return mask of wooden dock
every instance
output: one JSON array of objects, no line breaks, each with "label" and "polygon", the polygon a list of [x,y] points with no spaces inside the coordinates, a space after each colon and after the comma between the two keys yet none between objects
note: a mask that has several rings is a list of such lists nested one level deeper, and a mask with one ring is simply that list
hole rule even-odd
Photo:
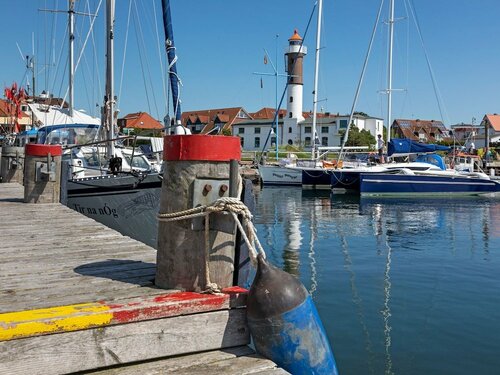
[{"label": "wooden dock", "polygon": [[162,290],[154,286],[156,253],[154,249],[120,234],[60,204],[23,204],[23,187],[17,184],[0,184],[0,319],[0,374],[63,374],[72,372],[107,374],[161,374],[165,373],[194,374],[286,374],[273,363],[255,354],[249,347],[249,332],[246,324],[245,291],[237,287],[225,289],[223,294],[216,295]]}]

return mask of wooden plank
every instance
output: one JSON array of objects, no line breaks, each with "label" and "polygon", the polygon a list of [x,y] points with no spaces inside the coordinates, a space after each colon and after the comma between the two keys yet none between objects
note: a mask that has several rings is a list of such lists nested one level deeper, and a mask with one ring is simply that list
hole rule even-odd
[{"label": "wooden plank", "polygon": [[255,353],[249,346],[240,346],[239,347],[229,348],[222,350],[217,350],[181,356],[153,361],[144,363],[134,364],[93,372],[94,375],[129,375],[144,374],[153,375],[171,373],[201,364],[208,364],[234,358],[247,355],[251,355]]},{"label": "wooden plank", "polygon": [[156,319],[220,310],[244,306],[246,290],[237,287],[225,289],[226,293],[216,294],[203,294],[191,292],[182,292],[172,291],[154,296],[110,301],[105,301],[59,306],[41,309],[0,313],[0,341],[14,340],[27,337],[86,329]]},{"label": "wooden plank", "polygon": [[125,366],[93,372],[94,375],[127,375],[146,374],[150,375],[171,374],[193,374],[208,375],[231,374],[235,375],[256,374],[265,374],[274,375],[289,374],[284,370],[279,368],[272,362],[256,354],[253,350],[246,346],[231,348],[170,358],[137,364],[133,364]]},{"label": "wooden plank", "polygon": [[249,335],[246,323],[246,312],[242,308],[215,312],[148,321],[66,333],[0,342],[0,374],[60,374],[93,369],[138,361],[236,346],[247,345],[249,341]]}]

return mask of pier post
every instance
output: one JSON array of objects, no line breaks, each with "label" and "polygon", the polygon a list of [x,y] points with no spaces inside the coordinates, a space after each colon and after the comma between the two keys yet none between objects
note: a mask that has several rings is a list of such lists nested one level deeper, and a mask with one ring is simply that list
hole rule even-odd
[{"label": "pier post", "polygon": [[25,161],[24,198],[24,202],[29,203],[58,203],[60,199],[61,163],[62,148],[58,145],[27,144],[25,151],[26,156]]},{"label": "pier post", "polygon": [[3,146],[1,156],[0,164],[1,181],[5,183],[12,182],[17,182],[23,185],[23,173],[25,157],[25,152],[24,147],[8,146]]},{"label": "pier post", "polygon": [[[207,288],[206,267],[208,263],[210,281],[222,288],[232,286],[234,269],[234,253],[236,226],[231,214],[218,213],[210,215],[208,243],[205,238],[205,218],[201,217],[178,221],[159,221],[158,238],[157,264],[155,284],[161,288],[191,291],[203,291]],[[228,197],[230,193],[230,160],[241,160],[240,141],[238,137],[197,135],[173,135],[164,137],[164,176],[160,201],[160,213],[174,213],[209,204],[222,197]],[[207,244],[210,251],[207,261],[206,251]]]}]

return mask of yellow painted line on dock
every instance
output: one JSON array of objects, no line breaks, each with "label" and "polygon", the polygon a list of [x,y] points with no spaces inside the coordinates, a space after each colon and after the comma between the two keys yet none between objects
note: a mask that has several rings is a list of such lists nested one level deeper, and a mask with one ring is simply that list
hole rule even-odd
[{"label": "yellow painted line on dock", "polygon": [[79,304],[32,310],[0,314],[0,341],[5,341],[20,338],[51,333],[73,331],[109,324],[113,320],[113,315],[110,311],[110,307],[103,304],[93,303],[87,303],[83,304]]}]

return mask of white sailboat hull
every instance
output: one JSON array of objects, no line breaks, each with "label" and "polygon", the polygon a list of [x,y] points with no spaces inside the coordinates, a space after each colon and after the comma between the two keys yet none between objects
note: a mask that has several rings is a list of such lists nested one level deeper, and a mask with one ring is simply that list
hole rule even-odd
[{"label": "white sailboat hull", "polygon": [[302,183],[302,172],[303,171],[286,167],[269,165],[259,165],[258,168],[261,179],[264,185],[295,185],[300,186]]}]

